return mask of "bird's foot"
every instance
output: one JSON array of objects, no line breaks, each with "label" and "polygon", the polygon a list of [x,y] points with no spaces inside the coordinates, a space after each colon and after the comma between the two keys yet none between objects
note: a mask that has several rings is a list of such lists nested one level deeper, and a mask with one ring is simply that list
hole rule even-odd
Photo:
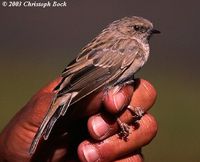
[{"label": "bird's foot", "polygon": [[129,130],[130,128],[128,124],[124,123],[119,119],[117,119],[117,122],[120,128],[121,129],[119,133],[118,132],[119,137],[125,140],[127,140],[127,138],[129,134]]},{"label": "bird's foot", "polygon": [[130,105],[127,107],[128,109],[129,110],[133,113],[136,120],[142,119],[141,118],[144,114],[145,113],[141,107],[134,107]]}]

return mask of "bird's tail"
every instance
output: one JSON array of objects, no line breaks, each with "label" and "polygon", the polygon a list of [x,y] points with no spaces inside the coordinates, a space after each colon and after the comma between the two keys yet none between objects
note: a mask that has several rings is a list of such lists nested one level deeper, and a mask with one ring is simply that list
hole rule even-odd
[{"label": "bird's tail", "polygon": [[48,112],[44,119],[35,136],[32,143],[30,148],[29,150],[29,154],[32,155],[35,151],[38,144],[42,136],[43,136],[44,139],[47,140],[54,125],[57,120],[60,116],[64,116],[67,111],[68,107],[69,107],[72,100],[78,93],[79,92],[71,92],[73,93],[68,93],[63,95],[59,97],[55,96],[50,107]]}]

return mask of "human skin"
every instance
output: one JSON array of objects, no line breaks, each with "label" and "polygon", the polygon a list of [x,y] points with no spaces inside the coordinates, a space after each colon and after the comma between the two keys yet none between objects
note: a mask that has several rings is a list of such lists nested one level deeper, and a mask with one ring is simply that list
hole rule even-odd
[{"label": "human skin", "polygon": [[[157,130],[157,124],[155,118],[151,115],[147,113],[135,124],[133,114],[130,110],[125,109],[125,107],[129,104],[134,107],[141,107],[146,113],[152,106],[156,99],[156,91],[150,83],[141,79],[136,81],[134,87],[130,85],[124,87],[117,93],[113,93],[113,90],[109,90],[106,94],[101,92],[87,97],[78,103],[71,106],[70,109],[74,109],[70,115],[69,120],[61,119],[57,127],[59,128],[52,132],[52,133],[47,141],[41,140],[35,154],[31,157],[28,152],[32,141],[44,117],[47,112],[53,96],[53,88],[59,83],[61,78],[59,78],[54,81],[37,92],[30,100],[11,120],[0,134],[0,161],[17,162],[40,161],[65,162],[78,161],[89,162],[96,161],[101,162],[111,161],[124,162],[129,161],[138,162],[142,162],[141,148],[150,142],[155,137]],[[120,139],[118,134],[119,128],[115,116],[118,116],[122,122],[130,124],[129,136],[126,140]],[[62,136],[55,131],[63,133],[66,128],[69,131]],[[123,106],[124,110],[120,110]]]}]

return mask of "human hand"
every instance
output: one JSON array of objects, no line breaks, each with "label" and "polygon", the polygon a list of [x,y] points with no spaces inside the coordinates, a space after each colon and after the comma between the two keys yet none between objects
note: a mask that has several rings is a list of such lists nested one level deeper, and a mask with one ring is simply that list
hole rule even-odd
[{"label": "human hand", "polygon": [[[29,148],[34,136],[44,117],[47,112],[53,96],[52,90],[53,90],[60,80],[59,78],[38,92],[14,117],[0,134],[0,160],[15,161],[48,161],[78,161],[78,157],[82,161],[90,160],[103,161],[112,161],[116,160],[121,161],[125,161],[129,159],[132,161],[142,161],[139,149],[143,146],[150,142],[155,135],[157,130],[157,126],[155,120],[151,115],[147,114],[138,122],[140,126],[136,129],[133,125],[130,130],[131,131],[127,141],[119,139],[117,133],[118,127],[115,119],[111,114],[119,112],[119,108],[124,105],[128,105],[131,97],[131,106],[140,106],[146,111],[151,107],[154,102],[156,97],[156,93],[153,87],[147,82],[143,80],[137,81],[138,86],[134,93],[132,86],[125,86],[120,92],[113,96],[112,91],[108,92],[108,96],[106,96],[101,93],[91,96],[83,100],[72,107],[75,110],[72,114],[68,123],[60,122],[62,130],[65,129],[64,125],[73,125],[73,134],[70,135],[70,130],[66,136],[61,136],[55,139],[51,138],[48,140],[40,143],[35,155],[31,158],[28,152]],[[130,112],[126,110],[120,115],[120,119],[124,122],[132,124],[133,118]],[[85,125],[84,122],[86,117],[90,117],[87,125],[90,136],[87,135],[86,128],[81,128]],[[102,111],[102,99],[103,95],[104,99],[104,111]],[[78,147],[78,156],[73,152],[77,152]]]}]

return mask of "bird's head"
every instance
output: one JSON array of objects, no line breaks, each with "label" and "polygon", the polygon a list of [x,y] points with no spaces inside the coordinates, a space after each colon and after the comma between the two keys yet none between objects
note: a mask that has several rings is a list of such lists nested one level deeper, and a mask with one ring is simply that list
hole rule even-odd
[{"label": "bird's head", "polygon": [[138,39],[145,42],[148,42],[152,34],[160,33],[160,31],[156,30],[153,28],[153,24],[148,20],[141,17],[138,17],[135,16],[131,17],[126,17],[119,20],[113,22],[109,27],[110,28],[117,31],[115,32],[119,34],[117,35],[121,35],[125,37],[129,37],[134,39]]}]

